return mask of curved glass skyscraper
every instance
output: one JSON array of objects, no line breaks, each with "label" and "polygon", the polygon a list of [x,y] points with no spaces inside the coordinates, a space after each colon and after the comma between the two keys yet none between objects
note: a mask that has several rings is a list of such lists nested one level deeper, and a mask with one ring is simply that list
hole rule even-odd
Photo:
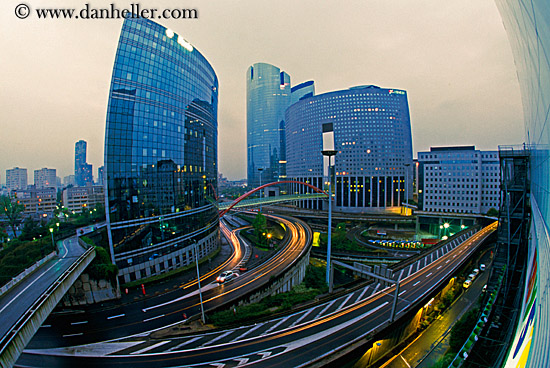
[{"label": "curved glass skyscraper", "polygon": [[[322,149],[322,124],[333,123],[335,147],[338,152],[335,161],[335,203],[338,210],[361,212],[398,207],[407,195],[412,196],[412,138],[407,95],[405,91],[394,89],[385,89],[375,86],[361,86],[348,89],[326,93],[302,99],[290,106],[286,112],[287,177],[291,179],[308,182],[320,188],[323,186],[323,179],[328,161],[324,164]],[[292,184],[290,193],[302,193],[310,190],[299,185]],[[319,208],[321,201],[313,200],[299,204],[308,207]]]},{"label": "curved glass skyscraper", "polygon": [[277,181],[285,177],[285,156],[284,114],[291,100],[290,76],[273,65],[262,63],[257,63],[249,67],[247,74],[247,177],[249,186],[259,186],[260,182],[264,184]]},{"label": "curved glass skyscraper", "polygon": [[218,247],[218,213],[214,203],[217,185],[217,123],[218,81],[212,66],[191,44],[169,29],[146,19],[126,19],[123,24],[116,55],[109,96],[105,143],[106,207],[109,241],[115,261],[120,270],[120,282],[126,282],[146,277],[189,264],[193,261],[192,249],[197,242],[200,256],[204,256]]},{"label": "curved glass skyscraper", "polygon": [[550,143],[550,3],[546,0],[496,0],[508,33],[517,69],[522,94],[527,138],[530,153],[531,229],[529,236],[529,253],[527,267],[525,271],[525,287],[523,295],[523,304],[520,314],[518,329],[506,363],[506,367],[550,367],[550,341],[548,327],[550,323],[550,280],[548,276],[550,272]]}]

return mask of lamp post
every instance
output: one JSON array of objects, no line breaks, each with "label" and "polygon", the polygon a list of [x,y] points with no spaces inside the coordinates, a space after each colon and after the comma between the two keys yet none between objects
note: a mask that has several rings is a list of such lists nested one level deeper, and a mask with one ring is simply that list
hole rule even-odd
[{"label": "lamp post", "polygon": [[200,300],[201,314],[203,324],[206,324],[205,317],[203,303],[201,287],[200,282],[199,263],[198,254],[198,245],[195,239],[194,241],[194,248],[196,264],[198,287]]},{"label": "lamp post", "polygon": [[[260,188],[262,185],[262,176],[263,168],[258,168],[257,170],[259,171],[260,175]],[[261,189],[259,193],[260,195],[260,202],[261,204],[262,195],[262,191]],[[263,211],[262,210],[262,207],[260,203],[260,207],[259,212]]]},{"label": "lamp post", "polygon": [[[54,230],[53,228],[49,228],[49,230],[51,234],[52,241],[52,245],[55,251],[55,248],[56,250],[55,244],[53,232]],[[42,249],[42,246],[41,247]]]},{"label": "lamp post", "polygon": [[328,170],[329,186],[328,209],[328,228],[327,251],[326,281],[329,288],[329,293],[332,289],[331,276],[330,268],[331,270],[331,233],[332,211],[332,167],[331,163],[332,157],[336,155],[337,151],[335,149],[333,123],[324,123],[322,126],[322,141],[323,147],[321,152],[323,156],[328,156]]}]

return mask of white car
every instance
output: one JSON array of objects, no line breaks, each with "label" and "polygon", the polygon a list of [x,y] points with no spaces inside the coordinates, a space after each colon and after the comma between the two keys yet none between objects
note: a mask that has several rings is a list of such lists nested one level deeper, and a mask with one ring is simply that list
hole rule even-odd
[{"label": "white car", "polygon": [[221,284],[225,282],[229,281],[239,276],[238,275],[238,274],[230,270],[231,271],[225,271],[220,274],[216,279],[217,282]]},{"label": "white car", "polygon": [[480,269],[481,271],[485,271],[486,267],[485,264],[480,264]]},{"label": "white car", "polygon": [[473,270],[472,273],[473,274],[477,277],[478,274],[479,276],[480,270],[476,268],[476,269]]}]

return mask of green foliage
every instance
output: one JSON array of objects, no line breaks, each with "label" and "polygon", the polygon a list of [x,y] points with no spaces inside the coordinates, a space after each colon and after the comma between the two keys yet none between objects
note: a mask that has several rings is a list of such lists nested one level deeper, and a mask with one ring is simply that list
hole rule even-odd
[{"label": "green foliage", "polygon": [[107,250],[101,247],[95,245],[93,241],[89,238],[84,236],[80,238],[88,244],[95,247],[96,252],[96,256],[87,268],[87,272],[91,279],[98,280],[104,279],[109,281],[113,284],[117,283],[116,282],[116,278],[118,274],[118,267],[111,263],[111,259]]},{"label": "green foliage", "polygon": [[16,239],[12,241],[0,251],[0,285],[3,285],[22,272],[33,264],[53,251],[53,247],[49,238],[33,241],[21,241]]},{"label": "green foliage", "polygon": [[457,354],[450,353],[448,353],[441,358],[433,365],[429,368],[448,368],[451,363],[456,355]]},{"label": "green foliage", "polygon": [[451,331],[451,335],[449,341],[449,346],[452,352],[457,353],[466,341],[470,335],[473,330],[478,319],[478,315],[479,309],[476,308],[468,312],[461,318],[457,321],[455,325]]},{"label": "green foliage", "polygon": [[19,223],[21,219],[21,215],[24,210],[24,206],[19,203],[16,199],[6,196],[0,196],[0,214],[2,214],[6,217],[8,224],[11,228],[13,233],[13,236],[16,237],[16,228]]},{"label": "green foliage", "polygon": [[487,212],[487,216],[496,217],[499,215],[499,211],[498,210],[494,208],[490,208]]},{"label": "green foliage", "polygon": [[257,238],[258,243],[263,243],[265,238],[266,237],[262,235],[266,233],[267,233],[267,220],[265,216],[261,213],[258,213],[254,219],[252,223],[253,229],[254,227],[254,232]]},{"label": "green foliage", "polygon": [[326,266],[317,267],[311,264],[307,266],[304,281],[306,288],[310,288],[322,290],[326,289],[328,287],[326,283]]}]

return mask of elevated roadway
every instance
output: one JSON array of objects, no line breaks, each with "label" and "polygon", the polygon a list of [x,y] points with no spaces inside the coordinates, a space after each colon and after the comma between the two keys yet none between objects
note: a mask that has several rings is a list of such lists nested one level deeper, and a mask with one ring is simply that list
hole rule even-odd
[{"label": "elevated roadway", "polygon": [[[371,289],[357,290],[341,299],[294,314],[266,324],[255,324],[238,329],[216,332],[205,338],[205,334],[190,336],[176,340],[167,339],[137,342],[128,340],[112,342],[110,347],[102,346],[84,346],[74,350],[26,351],[20,362],[22,366],[94,367],[101,366],[164,367],[181,366],[204,367],[229,367],[241,365],[264,367],[280,367],[321,366],[328,363],[335,357],[368,342],[374,334],[390,326],[390,317],[395,285],[382,289],[372,284]],[[483,242],[497,228],[494,224],[483,229],[458,246],[426,264],[420,269],[401,280],[398,299],[396,305],[396,319],[408,312],[421,307],[423,302],[448,280],[453,273],[465,263]],[[81,353],[75,357],[75,351]]]},{"label": "elevated roadway", "polygon": [[[200,304],[196,280],[184,285],[179,289],[148,299],[105,310],[88,311],[84,309],[75,313],[51,316],[30,343],[28,347],[32,349],[41,349],[77,345],[120,338],[132,335],[144,333],[183,322],[186,318],[200,312]],[[237,238],[236,231],[230,231],[222,222],[221,229],[232,242],[237,242],[233,256],[224,264],[201,277],[203,305],[206,311],[245,298],[269,283],[271,278],[280,275],[298,259],[308,248],[311,242],[311,232],[304,222],[276,216],[272,216],[275,220],[283,223],[289,232],[288,241],[281,250],[264,263],[259,266],[244,273],[226,284],[218,285],[214,279],[223,271],[237,268],[246,252],[244,245]]]},{"label": "elevated roadway", "polygon": [[0,362],[3,367],[11,366],[43,322],[77,278],[95,257],[95,248],[86,249],[80,245],[78,238],[74,236],[63,241],[59,256],[52,259],[44,264],[37,270],[25,278],[16,286],[12,288],[0,297]]}]

